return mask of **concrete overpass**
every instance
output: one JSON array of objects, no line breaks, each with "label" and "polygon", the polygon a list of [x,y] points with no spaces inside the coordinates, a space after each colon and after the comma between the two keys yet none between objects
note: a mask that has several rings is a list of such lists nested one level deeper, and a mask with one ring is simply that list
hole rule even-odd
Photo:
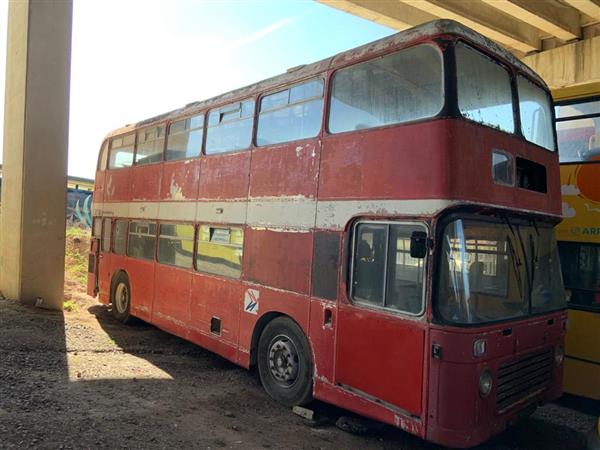
[{"label": "concrete overpass", "polygon": [[506,47],[542,76],[553,91],[555,98],[575,97],[592,93],[600,93],[600,0],[316,0],[324,4],[400,31],[422,23],[441,18],[457,20]]}]

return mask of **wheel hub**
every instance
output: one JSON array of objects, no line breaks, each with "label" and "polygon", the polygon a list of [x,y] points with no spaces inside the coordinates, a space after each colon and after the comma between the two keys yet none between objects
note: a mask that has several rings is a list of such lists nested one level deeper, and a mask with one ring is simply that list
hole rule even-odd
[{"label": "wheel hub", "polygon": [[127,309],[128,301],[128,291],[127,287],[124,283],[120,283],[117,287],[115,293],[115,307],[120,314],[125,313]]},{"label": "wheel hub", "polygon": [[270,372],[274,379],[281,385],[286,387],[290,387],[296,382],[299,370],[299,361],[297,349],[292,341],[286,336],[279,335],[273,339],[269,348],[269,364]]}]

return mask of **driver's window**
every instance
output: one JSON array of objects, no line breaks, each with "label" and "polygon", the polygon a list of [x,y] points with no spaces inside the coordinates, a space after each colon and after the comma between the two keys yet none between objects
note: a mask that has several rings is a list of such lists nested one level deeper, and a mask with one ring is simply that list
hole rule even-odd
[{"label": "driver's window", "polygon": [[355,228],[351,295],[356,302],[378,307],[388,308],[414,314],[422,312],[423,298],[423,284],[425,259],[415,258],[410,255],[411,236],[414,231],[427,231],[422,224],[396,224],[367,222],[357,224]]}]

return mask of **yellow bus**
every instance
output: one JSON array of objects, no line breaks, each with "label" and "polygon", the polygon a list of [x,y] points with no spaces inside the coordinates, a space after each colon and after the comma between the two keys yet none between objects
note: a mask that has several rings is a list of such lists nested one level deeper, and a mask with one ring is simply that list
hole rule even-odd
[{"label": "yellow bus", "polygon": [[561,166],[561,182],[563,222],[557,227],[557,236],[565,286],[569,305],[569,314],[564,375],[565,392],[600,401],[600,96],[583,98],[563,100],[555,102],[557,136]]}]

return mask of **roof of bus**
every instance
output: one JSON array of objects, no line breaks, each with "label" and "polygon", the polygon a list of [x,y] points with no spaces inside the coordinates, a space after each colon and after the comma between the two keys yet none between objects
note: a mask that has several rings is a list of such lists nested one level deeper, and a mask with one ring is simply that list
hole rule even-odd
[{"label": "roof of bus", "polygon": [[194,113],[235,100],[241,100],[245,97],[278,88],[291,83],[297,82],[327,70],[344,66],[372,55],[374,56],[390,49],[400,48],[409,43],[417,42],[430,37],[449,34],[457,36],[483,47],[523,72],[538,83],[548,89],[542,78],[510,52],[489,39],[456,21],[445,19],[426,23],[338,54],[316,62],[291,68],[284,73],[232,91],[201,101],[193,102],[175,110],[116,129],[109,133],[106,138],[132,131],[140,127]]}]

